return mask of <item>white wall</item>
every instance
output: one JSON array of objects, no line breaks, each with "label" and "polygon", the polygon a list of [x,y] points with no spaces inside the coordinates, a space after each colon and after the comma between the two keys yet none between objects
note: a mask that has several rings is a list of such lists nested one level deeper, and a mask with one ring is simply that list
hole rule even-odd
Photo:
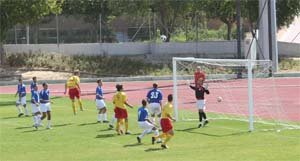
[{"label": "white wall", "polygon": [[[38,52],[55,53],[61,53],[67,55],[81,54],[90,55],[140,55],[149,54],[153,56],[157,55],[184,54],[194,54],[215,55],[212,57],[221,57],[225,55],[230,55],[234,56],[236,52],[236,41],[202,41],[204,42],[172,43],[159,43],[155,44],[151,43],[95,43],[69,44],[62,44],[58,45],[54,44],[16,44],[10,44],[4,45],[4,50],[8,53],[34,53]],[[281,56],[300,57],[300,44],[292,43],[278,42],[279,54]],[[242,49],[244,46],[242,43]]]}]

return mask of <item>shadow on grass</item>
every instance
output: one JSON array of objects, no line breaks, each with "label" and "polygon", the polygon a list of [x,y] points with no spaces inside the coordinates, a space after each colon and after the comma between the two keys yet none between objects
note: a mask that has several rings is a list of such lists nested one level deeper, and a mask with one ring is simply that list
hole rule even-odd
[{"label": "shadow on grass", "polygon": [[18,127],[14,129],[24,129],[33,128],[33,126],[26,126],[24,127]]},{"label": "shadow on grass", "polygon": [[3,101],[3,99],[0,103],[0,107],[3,106],[5,106],[16,105],[16,101]]},{"label": "shadow on grass", "polygon": [[62,98],[62,96],[55,96],[51,97],[51,100],[56,99]]},{"label": "shadow on grass", "polygon": [[[34,127],[32,126],[28,126],[24,127],[18,127],[14,129],[27,129],[31,128],[34,130],[31,130],[23,131],[23,133],[29,132],[42,131],[47,129],[44,127],[39,127],[38,130],[34,129]],[[66,124],[58,124],[51,126],[54,127],[62,127],[72,125],[72,123],[68,123]]]},{"label": "shadow on grass", "polygon": [[0,119],[11,119],[20,118],[17,116],[11,116],[9,117],[4,117]]},{"label": "shadow on grass", "polygon": [[117,136],[117,134],[100,134],[95,137],[97,138],[106,138],[113,137]]},{"label": "shadow on grass", "polygon": [[74,123],[67,123],[65,124],[56,124],[52,126],[54,127],[60,127],[72,125]]},{"label": "shadow on grass", "polygon": [[214,134],[208,133],[197,131],[192,131],[196,129],[202,130],[200,129],[202,128],[193,127],[192,128],[182,129],[178,129],[174,131],[185,132],[186,132],[190,133],[203,135],[207,136],[216,137],[223,137],[232,136],[236,136],[240,135],[249,134],[249,131],[243,131],[235,132],[224,134]]},{"label": "shadow on grass", "polygon": [[148,152],[158,151],[165,150],[161,148],[149,148],[143,151]]},{"label": "shadow on grass", "polygon": [[134,147],[144,145],[141,143],[136,143],[132,144],[127,144],[123,146],[125,148],[130,147]]},{"label": "shadow on grass", "polygon": [[92,122],[90,123],[86,123],[80,124],[77,126],[84,126],[91,125],[100,124],[97,122]]},{"label": "shadow on grass", "polygon": [[98,130],[101,132],[110,131],[115,130],[111,128],[107,128],[107,129]]}]

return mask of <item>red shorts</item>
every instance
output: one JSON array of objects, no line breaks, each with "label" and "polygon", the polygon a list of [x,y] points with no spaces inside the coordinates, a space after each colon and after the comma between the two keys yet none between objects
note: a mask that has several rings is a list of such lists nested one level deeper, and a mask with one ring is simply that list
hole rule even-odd
[{"label": "red shorts", "polygon": [[128,117],[127,110],[125,109],[120,108],[116,107],[115,108],[114,110],[115,114],[115,118],[120,119],[126,119]]},{"label": "red shorts", "polygon": [[73,89],[69,89],[69,95],[70,99],[74,99],[75,97],[79,99],[80,97],[80,93],[78,89],[76,88],[71,88]]},{"label": "red shorts", "polygon": [[168,131],[173,129],[173,127],[170,119],[168,118],[162,118],[160,122],[162,129],[163,133],[169,132]]}]

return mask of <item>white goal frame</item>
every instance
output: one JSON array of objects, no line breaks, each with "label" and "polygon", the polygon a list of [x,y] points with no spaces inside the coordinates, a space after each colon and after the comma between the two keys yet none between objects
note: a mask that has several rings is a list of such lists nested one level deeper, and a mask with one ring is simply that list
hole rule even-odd
[{"label": "white goal frame", "polygon": [[222,62],[231,63],[229,62],[236,63],[242,63],[247,69],[248,96],[248,100],[249,122],[249,131],[254,131],[254,120],[253,91],[252,78],[253,76],[252,71],[253,65],[254,65],[259,62],[264,63],[272,63],[271,60],[261,60],[241,59],[206,59],[190,57],[173,57],[172,61],[173,67],[173,94],[174,110],[176,121],[179,121],[178,102],[178,98],[177,81],[177,63],[178,61],[199,62]]}]

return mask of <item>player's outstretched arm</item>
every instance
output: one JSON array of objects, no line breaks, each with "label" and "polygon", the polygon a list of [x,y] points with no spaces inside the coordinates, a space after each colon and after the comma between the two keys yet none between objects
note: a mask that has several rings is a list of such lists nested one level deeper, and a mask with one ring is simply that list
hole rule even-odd
[{"label": "player's outstretched arm", "polygon": [[126,100],[125,105],[126,105],[131,108],[133,108],[132,104],[131,106]]}]

